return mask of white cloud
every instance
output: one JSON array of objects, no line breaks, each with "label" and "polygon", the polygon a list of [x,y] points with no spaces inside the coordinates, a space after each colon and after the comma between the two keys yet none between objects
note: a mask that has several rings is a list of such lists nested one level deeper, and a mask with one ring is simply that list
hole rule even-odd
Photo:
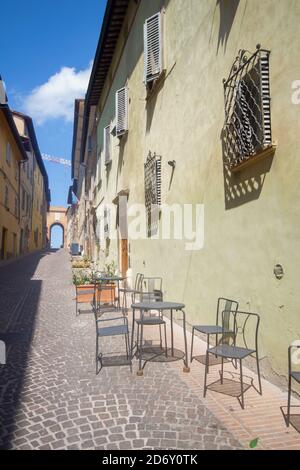
[{"label": "white cloud", "polygon": [[68,122],[72,121],[74,113],[74,100],[77,98],[84,98],[87,88],[90,76],[92,64],[91,63],[87,69],[78,71],[74,68],[68,67],[62,67],[60,71],[49,78],[47,82],[35,88],[23,101],[23,107],[26,113],[32,117],[37,123],[41,125],[47,120],[61,118]]}]

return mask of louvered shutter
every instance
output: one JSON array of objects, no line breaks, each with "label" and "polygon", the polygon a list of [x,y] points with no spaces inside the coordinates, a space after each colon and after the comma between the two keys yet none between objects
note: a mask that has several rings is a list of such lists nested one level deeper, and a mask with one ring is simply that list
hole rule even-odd
[{"label": "louvered shutter", "polygon": [[105,164],[109,164],[111,160],[111,148],[110,131],[110,125],[104,128],[104,150]]},{"label": "louvered shutter", "polygon": [[147,19],[144,25],[144,82],[147,83],[152,81],[159,77],[162,71],[162,19],[160,12]]},{"label": "louvered shutter", "polygon": [[127,87],[124,87],[116,92],[116,134],[118,137],[124,134],[125,134],[128,129],[128,92]]},{"label": "louvered shutter", "polygon": [[270,88],[269,65],[269,51],[262,51],[260,58],[261,83],[261,98],[263,123],[264,137],[264,145],[267,146],[272,143],[271,124],[270,93]]}]

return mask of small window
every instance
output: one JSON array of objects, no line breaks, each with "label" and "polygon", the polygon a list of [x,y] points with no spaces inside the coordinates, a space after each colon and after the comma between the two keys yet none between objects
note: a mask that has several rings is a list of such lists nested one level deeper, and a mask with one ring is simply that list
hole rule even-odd
[{"label": "small window", "polygon": [[163,70],[163,58],[162,35],[162,16],[160,12],[147,19],[144,25],[144,81],[146,85],[152,82],[159,77]]},{"label": "small window", "polygon": [[128,129],[128,91],[127,87],[124,87],[116,92],[116,133],[117,137],[119,137],[125,134]]},{"label": "small window", "polygon": [[155,154],[149,153],[147,159],[144,165],[145,197],[146,214],[147,220],[148,236],[154,235],[158,231],[159,211],[159,206],[161,206],[161,157]]},{"label": "small window", "polygon": [[25,205],[26,195],[24,188],[22,188],[22,211],[26,210],[25,209]]},{"label": "small window", "polygon": [[9,191],[7,186],[5,186],[4,199],[4,205],[8,210],[9,206]]},{"label": "small window", "polygon": [[109,125],[104,128],[104,151],[105,165],[109,164],[111,161],[111,139],[110,130],[111,126]]},{"label": "small window", "polygon": [[18,217],[18,199],[19,198],[15,197],[15,216]]},{"label": "small window", "polygon": [[10,143],[7,143],[6,148],[6,161],[9,166],[11,163],[11,147]]},{"label": "small window", "polygon": [[92,137],[90,134],[88,137],[88,153],[91,153],[93,148],[92,141]]},{"label": "small window", "polygon": [[242,49],[233,65],[228,79],[224,80],[225,104],[224,147],[225,153],[225,162],[230,168],[234,168],[272,145],[271,123],[269,65],[269,60],[270,52],[259,48],[252,56]]}]

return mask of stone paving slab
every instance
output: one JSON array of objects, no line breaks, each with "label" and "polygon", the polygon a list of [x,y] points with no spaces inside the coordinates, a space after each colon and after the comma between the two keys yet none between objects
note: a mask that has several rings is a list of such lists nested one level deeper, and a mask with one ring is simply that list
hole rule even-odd
[{"label": "stone paving slab", "polygon": [[[153,449],[236,449],[241,447],[240,443],[212,414],[195,391],[184,382],[182,372],[168,364],[148,363],[144,377],[136,377],[137,363],[131,375],[128,367],[112,367],[103,369],[99,375],[95,376],[95,323],[92,315],[75,316],[74,289],[71,283],[71,272],[68,253],[61,251],[41,254],[37,253],[16,263],[0,268],[0,334],[10,335],[7,365],[0,368],[0,447],[4,449]],[[123,343],[117,341],[106,346],[124,350]],[[13,310],[19,301],[20,307]],[[25,295],[27,301],[22,304]]]}]

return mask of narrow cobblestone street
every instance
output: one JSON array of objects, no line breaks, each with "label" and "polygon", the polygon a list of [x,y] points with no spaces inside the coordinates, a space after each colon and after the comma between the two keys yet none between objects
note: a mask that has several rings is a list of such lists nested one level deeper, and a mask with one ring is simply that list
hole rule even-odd
[{"label": "narrow cobblestone street", "polygon": [[1,339],[5,340],[7,348],[7,365],[0,368],[0,447],[6,449],[128,449],[227,449],[241,447],[229,431],[224,428],[204,405],[200,398],[181,379],[180,372],[166,364],[149,363],[144,377],[136,377],[136,363],[132,375],[127,367],[104,368],[96,377],[94,358],[95,344],[93,315],[76,316],[69,258],[64,250],[56,252],[37,253],[0,268],[0,325]]}]

